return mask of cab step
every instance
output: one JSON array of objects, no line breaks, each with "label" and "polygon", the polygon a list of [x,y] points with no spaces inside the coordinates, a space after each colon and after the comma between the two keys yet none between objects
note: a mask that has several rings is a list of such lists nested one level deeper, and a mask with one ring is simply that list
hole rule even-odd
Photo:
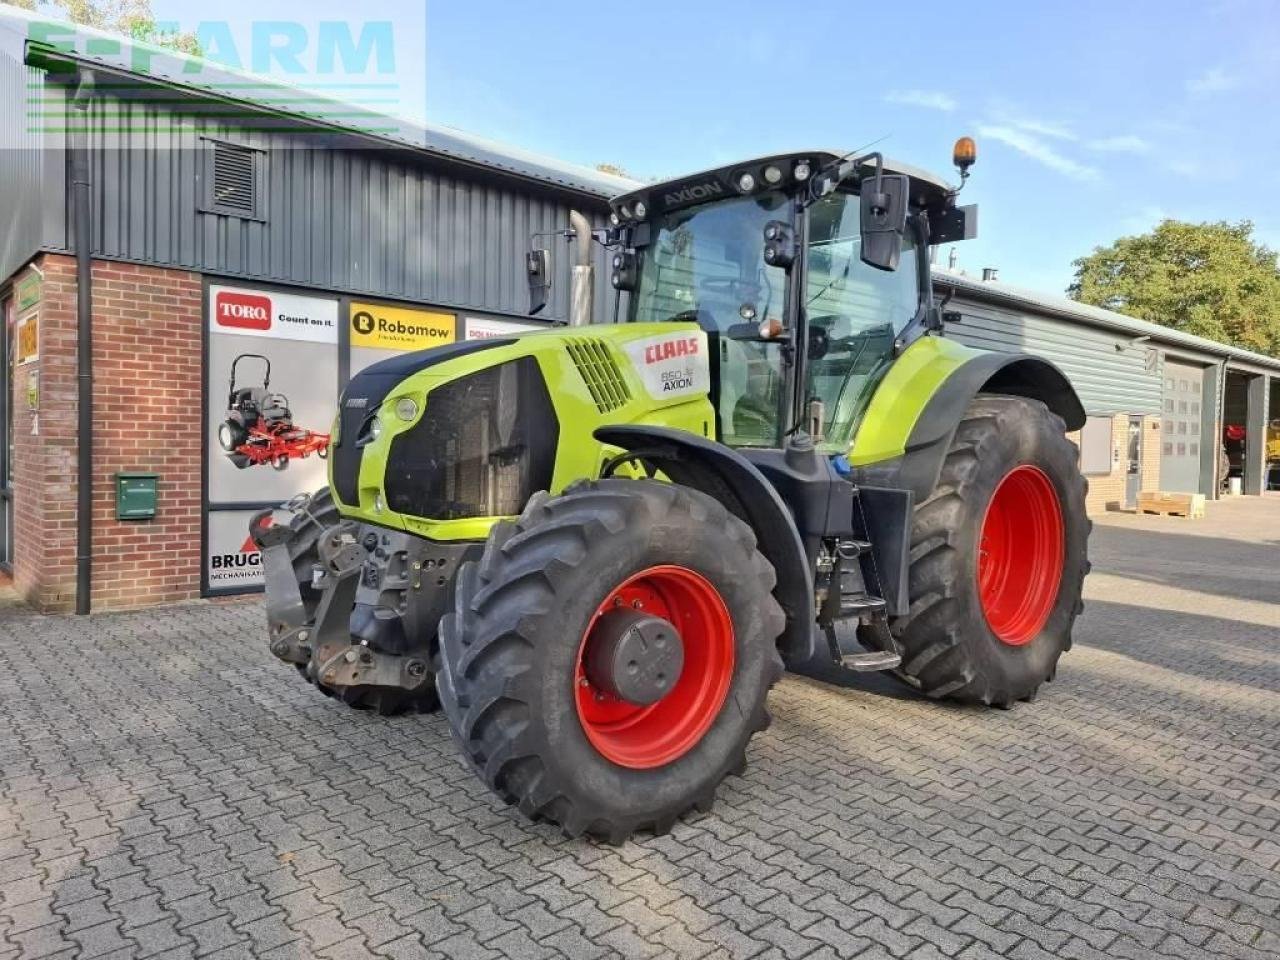
[{"label": "cab step", "polygon": [[881,598],[868,595],[846,596],[841,598],[838,619],[842,620],[872,616],[883,614],[886,609],[886,601]]},{"label": "cab step", "polygon": [[875,672],[895,669],[901,665],[902,660],[899,654],[886,651],[871,651],[842,654],[840,658],[841,667],[857,672]]}]

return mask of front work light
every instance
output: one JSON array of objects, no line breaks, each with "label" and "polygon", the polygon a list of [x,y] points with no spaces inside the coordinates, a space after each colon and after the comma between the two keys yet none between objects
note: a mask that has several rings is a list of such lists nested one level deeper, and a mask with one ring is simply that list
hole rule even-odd
[{"label": "front work light", "polygon": [[634,290],[637,284],[637,261],[636,254],[631,251],[622,251],[613,254],[612,261],[611,284],[616,289],[626,291]]},{"label": "front work light", "polygon": [[637,219],[644,219],[647,213],[647,207],[643,201],[636,201],[634,209],[634,212]]},{"label": "front work light", "polygon": [[782,172],[780,168],[774,165],[768,165],[763,171],[764,180],[768,183],[772,185],[779,183],[782,178]]},{"label": "front work light", "polygon": [[746,194],[754,190],[756,183],[754,176],[748,172],[744,172],[737,178],[737,188],[741,193]]}]

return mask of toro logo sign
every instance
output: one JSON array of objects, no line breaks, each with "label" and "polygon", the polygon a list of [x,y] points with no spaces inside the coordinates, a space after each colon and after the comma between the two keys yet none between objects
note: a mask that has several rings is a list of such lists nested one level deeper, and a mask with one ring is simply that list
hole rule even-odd
[{"label": "toro logo sign", "polygon": [[675,335],[669,334],[637,340],[626,344],[626,350],[646,389],[654,399],[672,399],[707,393],[710,388],[710,373],[704,332]]},{"label": "toro logo sign", "polygon": [[269,296],[220,290],[215,297],[215,322],[221,327],[263,331],[270,330],[272,323],[272,304]]},{"label": "toro logo sign", "polygon": [[332,298],[307,296],[290,293],[211,285],[209,289],[209,328],[211,333],[334,344],[338,343],[338,301]]}]

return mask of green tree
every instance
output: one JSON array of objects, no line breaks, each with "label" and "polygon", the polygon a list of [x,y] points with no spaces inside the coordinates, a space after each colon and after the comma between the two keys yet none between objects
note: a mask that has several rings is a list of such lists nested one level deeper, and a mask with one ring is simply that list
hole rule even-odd
[{"label": "green tree", "polygon": [[1259,352],[1280,354],[1280,272],[1276,252],[1253,239],[1253,225],[1250,221],[1195,224],[1166,219],[1146,235],[1124,237],[1073,262],[1076,276],[1066,292],[1074,299],[1194,334]]},{"label": "green tree", "polygon": [[125,35],[133,39],[196,56],[203,55],[199,42],[193,34],[161,29],[154,17],[149,0],[0,0],[3,3],[64,18],[73,22]]}]

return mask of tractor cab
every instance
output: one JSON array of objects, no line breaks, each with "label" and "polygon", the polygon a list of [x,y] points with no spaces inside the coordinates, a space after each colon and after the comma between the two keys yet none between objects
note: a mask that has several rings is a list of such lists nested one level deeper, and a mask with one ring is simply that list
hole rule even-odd
[{"label": "tractor cab", "polygon": [[[870,395],[896,356],[915,339],[942,326],[931,293],[928,246],[973,237],[977,208],[955,206],[956,189],[920,170],[886,161],[877,153],[851,159],[823,151],[804,151],[740,163],[635,191],[613,201],[609,241],[616,245],[611,276],[613,287],[630,293],[624,319],[631,322],[693,321],[707,334],[714,358],[712,390],[721,441],[732,447],[780,447],[786,437],[804,428],[829,452],[845,452]],[[962,138],[954,155],[963,179],[974,156],[972,142]]]}]

